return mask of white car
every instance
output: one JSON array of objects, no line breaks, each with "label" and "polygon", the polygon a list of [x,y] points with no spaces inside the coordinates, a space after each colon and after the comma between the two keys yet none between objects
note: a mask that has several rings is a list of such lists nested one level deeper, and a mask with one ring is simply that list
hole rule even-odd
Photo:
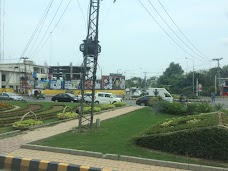
[{"label": "white car", "polygon": [[111,93],[103,92],[98,92],[95,94],[95,98],[94,103],[101,104],[112,104],[118,102],[122,102],[122,98],[120,98],[115,95]]},{"label": "white car", "polygon": [[13,93],[9,92],[5,92],[3,93],[2,93],[0,98],[1,100],[1,97],[6,100],[19,101],[24,101],[23,97]]}]

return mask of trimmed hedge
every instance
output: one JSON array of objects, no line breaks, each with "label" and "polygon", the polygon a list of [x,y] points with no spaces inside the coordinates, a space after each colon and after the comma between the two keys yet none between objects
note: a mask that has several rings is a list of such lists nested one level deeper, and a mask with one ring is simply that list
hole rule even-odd
[{"label": "trimmed hedge", "polygon": [[160,134],[155,134],[138,137],[134,138],[133,140],[136,145],[161,151],[190,156],[192,157],[196,157],[208,159],[221,160],[228,161],[228,129],[221,126],[212,126],[214,127],[201,128],[185,130]]},{"label": "trimmed hedge", "polygon": [[201,127],[215,126],[219,124],[219,122],[218,113],[209,113],[211,114],[206,114],[194,115],[184,116],[167,120],[161,123],[155,125],[149,128],[142,133],[141,134],[141,135],[146,134],[144,135],[157,134],[164,133],[181,130],[188,129],[193,129]]}]

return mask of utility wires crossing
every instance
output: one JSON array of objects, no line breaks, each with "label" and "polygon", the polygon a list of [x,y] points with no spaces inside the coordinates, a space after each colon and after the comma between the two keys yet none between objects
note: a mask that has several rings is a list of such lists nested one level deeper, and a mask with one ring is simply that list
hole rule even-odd
[{"label": "utility wires crossing", "polygon": [[[168,13],[166,9],[164,7],[159,0],[158,0],[160,5],[161,5],[163,9],[172,21],[176,26],[178,29],[188,42],[189,43],[194,47],[192,49],[171,27],[162,16],[151,2],[152,1],[148,0],[148,2],[150,5],[159,16],[166,25],[179,40],[184,44],[186,48],[185,48],[170,35],[165,29],[152,14],[146,6],[146,5],[143,4],[141,0],[138,0],[139,2],[142,6],[147,12],[150,16],[163,31],[177,46],[190,56],[195,59],[202,61],[210,60],[211,59],[207,57],[194,46],[190,41],[184,34],[177,25]],[[190,49],[191,53],[189,51]],[[197,53],[198,51],[200,53]],[[194,54],[194,55],[192,54],[193,52]],[[187,47],[187,51],[186,49]],[[195,52],[196,50],[197,52]]]}]

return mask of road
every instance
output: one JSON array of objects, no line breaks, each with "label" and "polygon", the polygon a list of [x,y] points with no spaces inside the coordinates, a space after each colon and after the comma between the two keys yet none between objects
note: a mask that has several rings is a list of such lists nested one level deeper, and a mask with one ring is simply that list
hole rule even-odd
[{"label": "road", "polygon": [[[47,97],[44,99],[37,99],[29,98],[26,96],[23,98],[27,101],[40,102],[51,102],[51,97]],[[216,102],[214,103],[220,103],[224,104],[225,107],[228,108],[228,98],[216,98]],[[135,100],[122,100],[125,102],[129,105],[135,106],[136,105]],[[212,100],[208,97],[201,97],[202,100],[210,100],[208,101]]]},{"label": "road", "polygon": [[[44,99],[36,99],[30,98],[26,96],[24,96],[24,100],[34,102],[51,102],[51,97],[47,97]],[[135,101],[136,100],[125,100],[123,101],[129,105],[136,106]]]}]

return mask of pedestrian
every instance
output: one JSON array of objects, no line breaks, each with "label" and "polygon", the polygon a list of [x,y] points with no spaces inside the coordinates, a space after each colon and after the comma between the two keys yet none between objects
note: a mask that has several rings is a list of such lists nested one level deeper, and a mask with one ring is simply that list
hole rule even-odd
[{"label": "pedestrian", "polygon": [[215,103],[215,100],[216,94],[212,92],[211,95],[211,102],[214,103]]},{"label": "pedestrian", "polygon": [[28,96],[30,99],[31,95],[31,90],[29,88],[28,92]]},{"label": "pedestrian", "polygon": [[182,93],[179,99],[179,102],[183,103],[184,101],[185,103],[185,100],[183,95]]},{"label": "pedestrian", "polygon": [[37,98],[38,92],[38,90],[35,90],[34,93],[34,98]]}]

